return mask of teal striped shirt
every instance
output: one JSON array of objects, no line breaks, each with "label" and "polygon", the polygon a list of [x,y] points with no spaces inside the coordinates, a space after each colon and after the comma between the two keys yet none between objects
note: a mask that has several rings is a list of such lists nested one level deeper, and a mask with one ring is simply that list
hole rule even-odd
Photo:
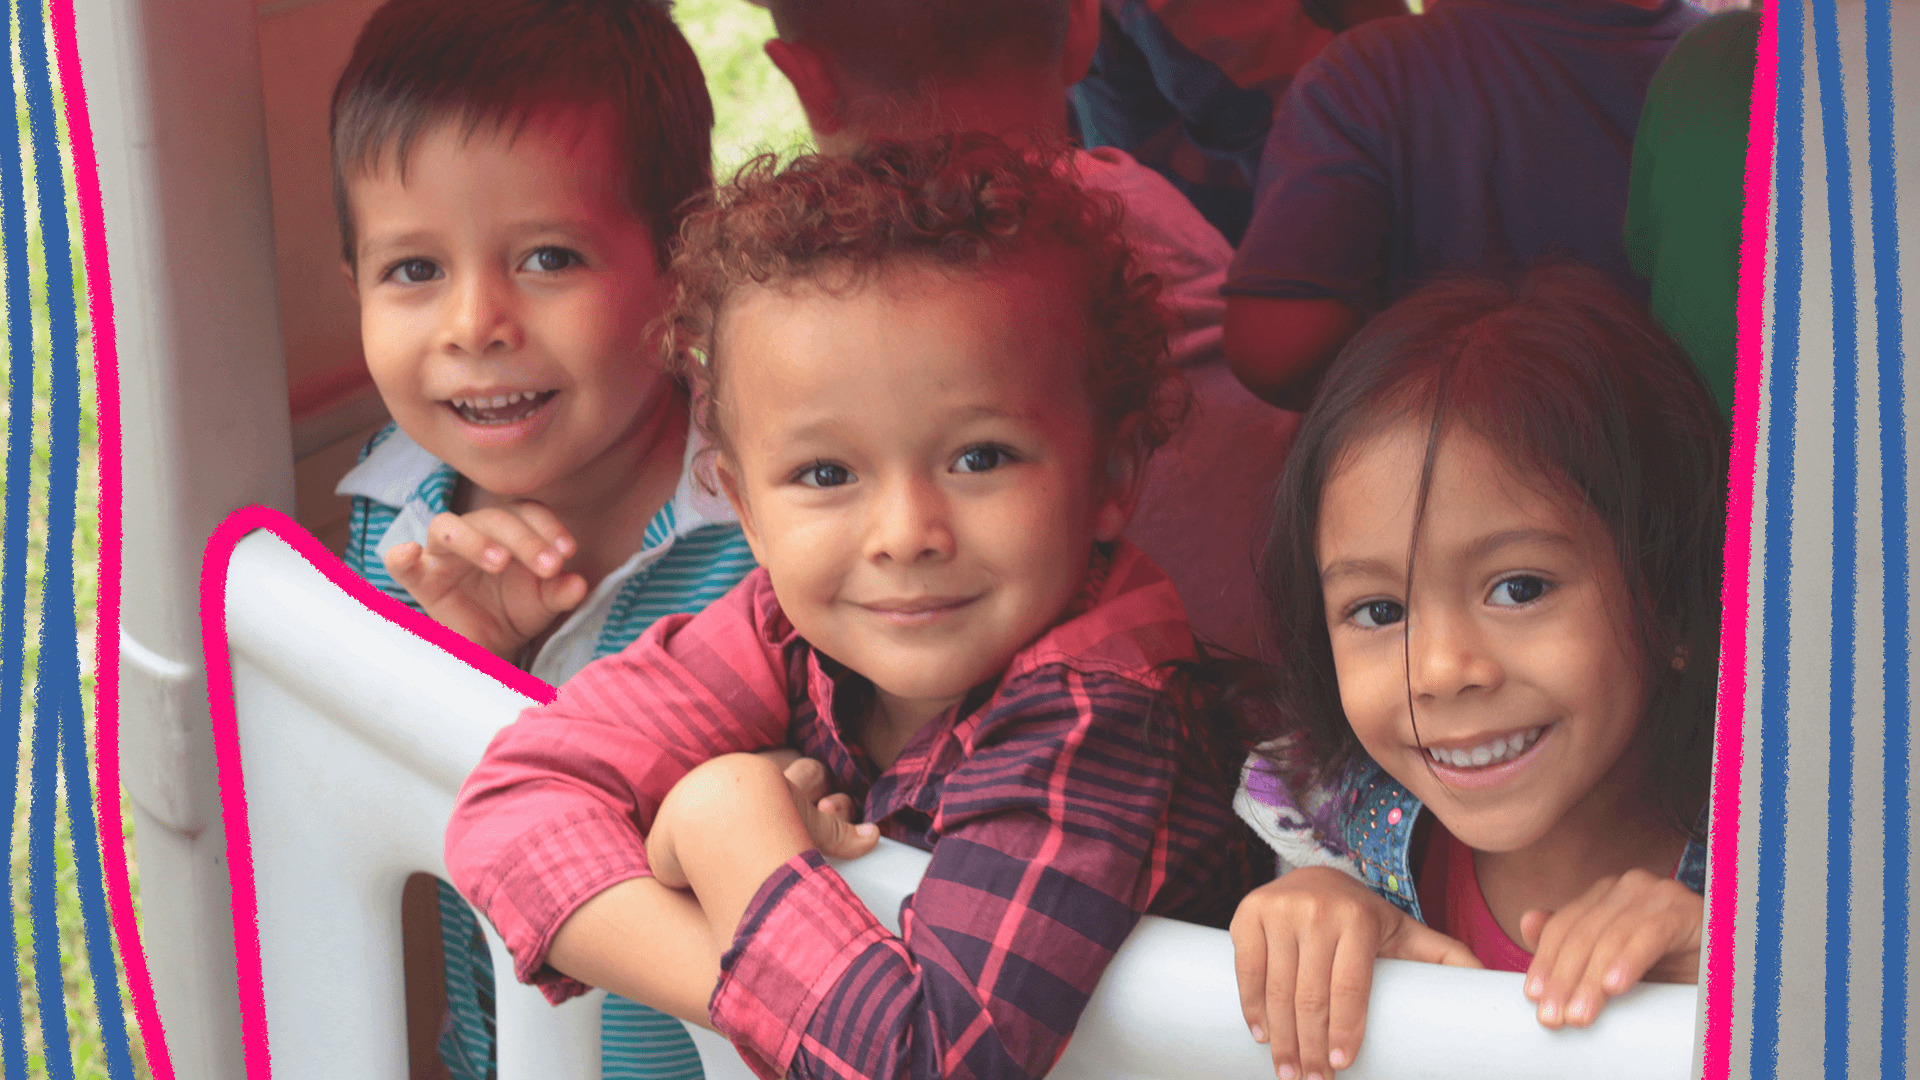
[{"label": "teal striped shirt", "polygon": [[[701,447],[692,435],[676,495],[650,521],[639,552],[601,582],[543,645],[529,671],[553,685],[564,681],[593,659],[620,652],[660,617],[698,611],[723,595],[755,567],[755,562],[726,500],[705,491],[694,481],[690,464]],[[382,553],[399,543],[424,541],[433,516],[451,509],[459,475],[390,424],[370,440],[357,465],[338,485],[336,493],[352,496],[349,543],[344,557],[352,569],[389,596],[419,611],[421,606],[386,572]],[[440,1040],[441,1056],[454,1080],[494,1080],[493,968],[476,915],[456,891],[442,882],[439,896],[450,1021]],[[703,1080],[696,1049],[677,1020],[644,1006],[609,994],[603,1009],[602,1050],[604,1080]]]}]

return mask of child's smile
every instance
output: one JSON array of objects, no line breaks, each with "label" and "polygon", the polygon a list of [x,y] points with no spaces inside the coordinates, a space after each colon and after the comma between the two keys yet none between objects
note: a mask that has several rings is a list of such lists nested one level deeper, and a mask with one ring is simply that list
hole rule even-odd
[{"label": "child's smile", "polygon": [[649,328],[665,297],[647,224],[627,206],[610,118],[564,111],[537,115],[511,134],[486,128],[467,134],[453,121],[425,130],[409,152],[404,174],[388,159],[348,183],[359,238],[352,278],[360,297],[366,362],[392,414],[417,442],[486,492],[555,504],[612,502],[651,444],[650,420],[675,398],[660,375]]},{"label": "child's smile", "polygon": [[1317,545],[1328,625],[1344,712],[1366,751],[1476,851],[1521,851],[1574,823],[1598,824],[1621,809],[1622,792],[1637,790],[1639,759],[1631,750],[1645,704],[1648,672],[1635,641],[1625,589],[1610,537],[1598,518],[1539,478],[1516,478],[1486,441],[1465,430],[1450,431],[1441,441],[1420,526],[1410,599],[1406,566],[1427,436],[1425,422],[1403,422],[1358,444],[1331,476],[1323,497]]},{"label": "child's smile", "polygon": [[873,681],[892,724],[920,724],[1001,673],[1013,656],[1059,619],[1083,584],[1094,541],[1116,538],[1131,507],[1101,456],[1088,395],[1077,312],[1059,287],[1037,274],[1008,269],[987,278],[902,262],[885,266],[872,280],[751,287],[730,302],[716,338],[721,428],[727,437],[722,472],[753,546],[794,626],[815,648]]}]

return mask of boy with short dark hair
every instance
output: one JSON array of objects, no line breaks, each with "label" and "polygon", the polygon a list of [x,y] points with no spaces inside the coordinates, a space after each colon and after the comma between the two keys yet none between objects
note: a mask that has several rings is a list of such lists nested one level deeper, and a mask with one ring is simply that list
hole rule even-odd
[{"label": "boy with short dark hair", "polygon": [[[395,423],[376,436],[337,490],[354,497],[347,562],[387,593],[550,683],[562,683],[595,657],[619,651],[662,615],[702,610],[753,568],[752,556],[725,501],[692,483],[686,464],[697,452],[684,382],[662,372],[656,323],[668,299],[665,258],[685,201],[709,188],[712,109],[696,58],[661,6],[644,0],[393,0],[372,15],[338,84],[333,103],[333,169],[346,275],[359,302],[367,366]],[[440,900],[451,1016],[440,1054],[457,1080],[484,1080],[493,1070],[490,967],[477,922],[459,897],[443,885]],[[678,1024],[630,1002],[607,999],[606,1076],[698,1078],[698,1057]]]},{"label": "boy with short dark hair", "polygon": [[[1179,590],[1198,636],[1247,654],[1261,653],[1263,618],[1253,572],[1255,538],[1264,532],[1265,500],[1297,418],[1268,409],[1236,382],[1221,356],[1222,282],[1233,251],[1224,238],[1169,181],[1116,148],[1074,152],[1069,163],[1084,187],[1118,197],[1126,209],[1121,227],[1147,267],[1162,280],[1163,297],[1178,322],[1171,353],[1194,390],[1195,412],[1152,465],[1128,537],[1165,570]],[[1086,74],[1099,38],[1100,0],[766,0],[780,37],[766,44],[768,55],[792,83],[822,150],[845,156],[875,137],[920,138],[944,132],[974,130],[1043,144],[1067,138],[1067,90]]]}]

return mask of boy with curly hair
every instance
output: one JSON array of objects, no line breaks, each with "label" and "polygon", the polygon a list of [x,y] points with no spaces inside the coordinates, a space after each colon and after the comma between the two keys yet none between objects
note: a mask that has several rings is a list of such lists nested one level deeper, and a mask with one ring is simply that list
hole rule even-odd
[{"label": "boy with curly hair", "polygon": [[[1194,642],[1173,586],[1122,536],[1145,464],[1184,404],[1169,366],[1155,279],[1139,269],[1109,200],[1083,192],[1047,156],[974,135],[872,144],[850,156],[752,166],[687,222],[678,256],[670,346],[715,449],[712,466],[762,567],[706,612],[663,620],[624,653],[596,663],[499,735],[463,790],[446,842],[451,873],[499,927],[521,975],[558,1001],[596,984],[720,1030],[761,1076],[1035,1078],[1051,1069],[1112,953],[1144,913],[1221,925],[1256,873],[1246,834],[1231,812],[1232,749],[1181,685]],[[884,836],[931,851],[930,867],[892,934],[871,915],[822,856],[857,856]]]}]

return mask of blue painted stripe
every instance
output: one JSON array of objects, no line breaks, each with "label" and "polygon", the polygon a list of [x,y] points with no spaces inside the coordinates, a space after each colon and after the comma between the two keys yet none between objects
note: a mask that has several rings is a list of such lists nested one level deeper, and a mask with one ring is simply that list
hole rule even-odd
[{"label": "blue painted stripe", "polygon": [[109,1074],[115,1080],[133,1080],[133,1063],[121,1002],[94,813],[78,647],[73,541],[77,503],[81,412],[77,299],[67,219],[68,186],[62,165],[54,99],[53,66],[47,53],[43,6],[21,5],[22,49],[34,151],[50,318],[50,399],[48,529],[43,580],[42,625],[36,692],[37,706],[57,730],[85,951],[93,987],[95,1011]]},{"label": "blue painted stripe", "polygon": [[[4,273],[10,383],[5,492],[0,547],[0,705],[15,732],[22,730],[25,593],[33,419],[33,362],[23,173],[18,122],[18,92],[8,78],[8,93],[0,104],[0,135],[9,151],[0,153],[0,271]],[[0,1074],[10,1077],[28,1075],[24,1035],[24,984],[10,974],[19,971],[17,933],[4,934],[9,976],[0,995]],[[0,739],[0,774],[8,778],[11,794],[19,776],[20,746],[16,739]],[[13,864],[13,829],[0,830],[6,866]],[[15,883],[10,872],[3,887],[4,911],[13,912]]]},{"label": "blue painted stripe", "polygon": [[[56,823],[58,813],[59,699],[44,675],[37,680],[32,728],[33,751],[29,777],[28,862],[30,928],[45,1074],[53,1080],[72,1080],[73,1068],[66,1020],[57,910]],[[43,155],[52,153],[58,170],[57,141],[50,105],[36,75],[44,76],[44,33],[38,4],[21,4],[15,7],[25,86],[29,136],[35,157],[44,258],[56,239],[46,231],[51,217],[64,214],[63,189],[56,178],[50,188],[45,184]],[[41,635],[37,668],[43,674],[59,662],[48,636],[47,611],[58,603],[61,591],[54,551],[49,544],[44,550]],[[47,526],[53,532],[61,494],[51,488],[62,448],[58,438],[62,418],[57,398],[50,402],[50,468]],[[56,307],[56,285],[49,274],[47,303],[51,333],[59,334],[63,321],[71,337],[73,314],[70,297],[64,311]],[[67,514],[69,541],[71,528],[71,489]],[[59,366],[48,357],[57,380]],[[70,562],[65,571],[71,592]],[[64,218],[59,238],[64,243]]]},{"label": "blue painted stripe", "polygon": [[1899,258],[1890,11],[1890,0],[1867,0],[1864,11],[1869,182],[1874,265],[1882,515],[1884,740],[1883,745],[1883,943],[1881,963],[1882,993],[1879,1075],[1887,1077],[1906,1075],[1909,933],[1911,693],[1910,687],[1909,588],[1903,321]]},{"label": "blue painted stripe", "polygon": [[1833,301],[1833,435],[1831,630],[1828,733],[1829,740],[1823,1061],[1828,1080],[1844,1080],[1848,1072],[1849,1050],[1853,820],[1858,480],[1858,299],[1853,230],[1852,170],[1845,99],[1845,75],[1839,49],[1837,11],[1832,0],[1812,4],[1826,180]]},{"label": "blue painted stripe", "polygon": [[1749,1073],[1756,1080],[1772,1080],[1778,1073],[1785,865],[1786,785],[1789,747],[1787,717],[1790,655],[1789,594],[1793,522],[1794,454],[1802,279],[1804,134],[1803,15],[1800,3],[1782,3],[1775,6],[1778,52],[1774,320],[1773,350],[1766,372],[1766,503],[1762,532],[1764,546],[1760,637],[1759,694],[1760,761],[1757,806],[1752,1033]]}]

